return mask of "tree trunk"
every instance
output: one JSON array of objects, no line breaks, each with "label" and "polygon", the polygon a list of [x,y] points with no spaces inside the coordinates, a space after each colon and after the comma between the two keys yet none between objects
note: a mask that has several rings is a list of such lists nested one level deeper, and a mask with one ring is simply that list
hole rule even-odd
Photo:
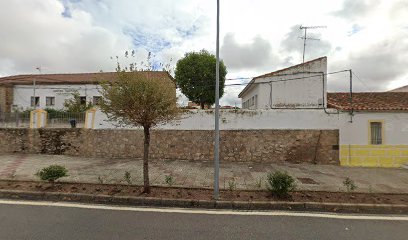
[{"label": "tree trunk", "polygon": [[144,127],[144,144],[143,165],[143,169],[144,187],[144,193],[150,193],[149,174],[148,159],[149,155],[150,137],[150,127]]},{"label": "tree trunk", "polygon": [[203,108],[204,110],[205,106],[203,101],[200,101],[200,106],[202,110]]}]

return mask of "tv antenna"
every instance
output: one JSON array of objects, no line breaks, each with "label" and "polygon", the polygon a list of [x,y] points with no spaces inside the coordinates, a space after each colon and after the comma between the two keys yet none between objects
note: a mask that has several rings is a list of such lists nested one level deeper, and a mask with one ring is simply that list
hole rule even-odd
[{"label": "tv antenna", "polygon": [[305,61],[305,52],[306,44],[306,40],[321,40],[316,38],[307,37],[307,30],[309,29],[326,28],[326,26],[302,26],[301,24],[300,29],[303,30],[304,30],[304,36],[299,38],[304,39],[303,50],[303,64]]}]

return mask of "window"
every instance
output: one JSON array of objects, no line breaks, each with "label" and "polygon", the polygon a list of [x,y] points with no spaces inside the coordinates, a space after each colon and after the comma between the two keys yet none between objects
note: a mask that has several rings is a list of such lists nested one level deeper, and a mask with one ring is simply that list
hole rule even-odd
[{"label": "window", "polygon": [[38,97],[31,97],[31,107],[38,107],[40,102],[40,98]]},{"label": "window", "polygon": [[382,122],[370,122],[370,143],[374,145],[381,145],[383,142]]},{"label": "window", "polygon": [[100,105],[101,100],[101,96],[93,96],[93,105]]},{"label": "window", "polygon": [[80,96],[80,104],[82,105],[86,105],[86,96]]},{"label": "window", "polygon": [[55,104],[55,97],[46,97],[46,106],[54,106]]}]

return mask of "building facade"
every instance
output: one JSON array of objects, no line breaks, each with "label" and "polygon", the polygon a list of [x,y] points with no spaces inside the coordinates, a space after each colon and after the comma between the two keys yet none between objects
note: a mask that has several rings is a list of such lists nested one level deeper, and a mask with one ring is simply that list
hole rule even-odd
[{"label": "building facade", "polygon": [[[11,112],[16,110],[20,111],[37,108],[42,108],[63,109],[65,100],[73,97],[73,93],[78,93],[80,97],[81,102],[86,103],[90,102],[94,105],[98,105],[101,99],[101,89],[100,82],[112,82],[117,80],[117,72],[107,72],[105,73],[88,73],[66,74],[50,74],[28,75],[19,75],[0,78],[0,112]],[[143,72],[134,72],[129,74],[142,74],[154,78],[159,78],[164,80],[173,82],[173,78],[167,72],[161,71],[153,71],[149,72],[145,71]]]},{"label": "building facade", "polygon": [[238,97],[242,99],[242,108],[247,109],[270,109],[305,108],[309,109],[318,108],[325,108],[327,105],[326,97],[327,81],[327,58],[323,57],[317,59],[263,75],[253,78],[250,82],[241,92]]}]

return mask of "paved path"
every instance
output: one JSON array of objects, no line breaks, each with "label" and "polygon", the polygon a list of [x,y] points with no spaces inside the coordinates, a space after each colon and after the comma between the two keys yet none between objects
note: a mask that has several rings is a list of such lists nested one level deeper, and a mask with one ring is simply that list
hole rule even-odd
[{"label": "paved path", "polygon": [[368,217],[355,215],[327,215],[300,213],[270,212],[243,212],[199,211],[171,209],[145,209],[97,206],[93,205],[51,204],[39,205],[38,201],[31,205],[27,203],[4,203],[0,204],[0,239],[6,239],[10,240],[19,239],[45,240],[52,239],[96,239],[100,240],[131,239],[250,239],[283,239],[287,240],[344,239],[374,240],[372,239],[405,240],[408,234],[408,217],[395,217],[373,216]]},{"label": "paved path", "polygon": [[[298,189],[336,191],[346,191],[343,182],[347,176],[352,179],[358,187],[357,191],[370,192],[408,193],[408,169],[400,169],[371,168],[353,167],[344,167],[328,165],[294,164],[267,164],[245,163],[221,163],[220,177],[220,187],[228,189],[230,185],[235,185],[239,189],[265,189],[267,173],[277,170],[286,171],[296,178]],[[0,179],[35,180],[39,180],[34,174],[42,168],[54,164],[64,165],[69,171],[69,176],[62,179],[64,181],[84,182],[125,183],[124,176],[126,171],[130,172],[133,184],[142,184],[142,161],[131,159],[85,158],[57,155],[17,155],[0,155]],[[150,162],[150,176],[152,185],[166,185],[165,176],[172,176],[176,186],[197,187],[211,187],[213,183],[213,162],[203,162],[181,161],[163,160]]]}]

